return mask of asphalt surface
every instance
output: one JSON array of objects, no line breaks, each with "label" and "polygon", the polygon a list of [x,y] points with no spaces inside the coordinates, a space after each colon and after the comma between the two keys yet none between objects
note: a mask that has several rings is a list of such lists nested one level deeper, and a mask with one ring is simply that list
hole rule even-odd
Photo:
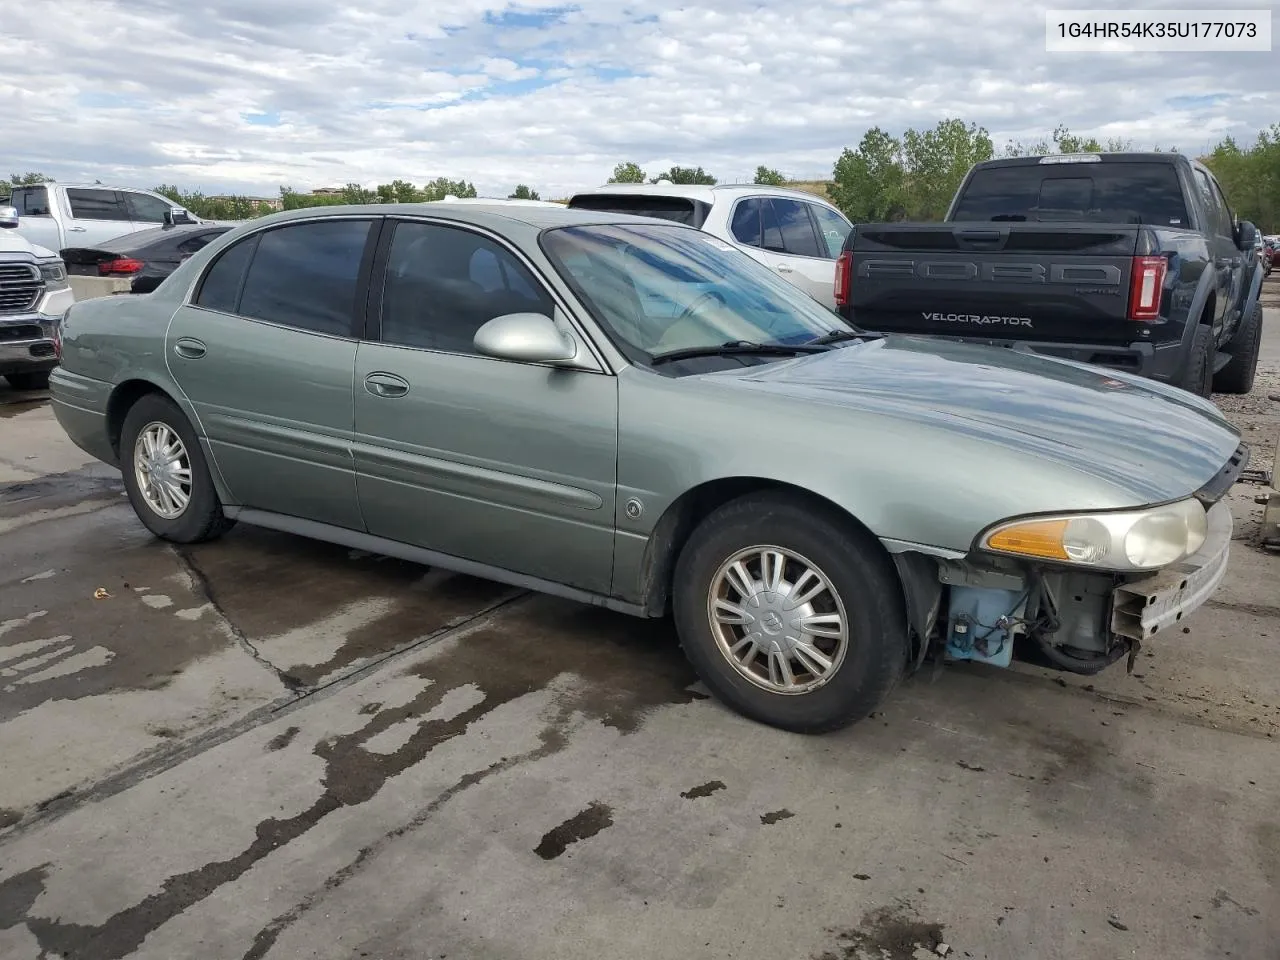
[{"label": "asphalt surface", "polygon": [[[750,724],[706,697],[679,653],[669,624],[646,622],[241,525],[219,542],[180,551],[147,536],[124,499],[118,473],[90,463],[63,438],[42,398],[0,390],[0,823],[0,958],[547,958],[920,958],[945,941],[955,958],[1280,958],[1280,671],[1280,557],[1254,547],[1260,485],[1240,483],[1230,496],[1239,522],[1229,577],[1210,605],[1143,651],[1131,676],[1122,664],[1095,678],[1064,676],[1019,663],[1009,671],[954,666],[909,680],[875,717],[836,735],[806,739]],[[1269,466],[1279,427],[1280,316],[1268,310],[1262,375],[1251,397],[1222,399]]]}]

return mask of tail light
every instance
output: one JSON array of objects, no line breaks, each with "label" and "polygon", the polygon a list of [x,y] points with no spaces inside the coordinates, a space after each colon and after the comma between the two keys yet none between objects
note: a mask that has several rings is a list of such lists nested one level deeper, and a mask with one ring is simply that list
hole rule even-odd
[{"label": "tail light", "polygon": [[850,297],[853,263],[853,257],[852,252],[847,250],[841,252],[836,262],[834,288],[834,299],[837,307],[842,307],[848,304]]},{"label": "tail light", "polygon": [[1168,267],[1167,258],[1160,256],[1135,256],[1132,260],[1131,282],[1128,312],[1128,320],[1144,322],[1153,322],[1159,320],[1164,283]]},{"label": "tail light", "polygon": [[130,258],[118,258],[98,264],[98,269],[100,276],[125,275],[136,273],[142,270],[144,266],[144,261]]}]

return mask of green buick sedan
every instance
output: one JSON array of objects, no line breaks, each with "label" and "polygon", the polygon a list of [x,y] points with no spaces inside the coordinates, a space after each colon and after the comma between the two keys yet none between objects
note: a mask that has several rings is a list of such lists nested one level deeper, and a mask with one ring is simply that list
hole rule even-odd
[{"label": "green buick sedan", "polygon": [[193,255],[151,294],[80,301],[63,318],[51,400],[63,429],[86,452],[120,468],[137,517],[156,536],[183,544],[215,538],[242,521],[575,599],[641,617],[671,617],[684,651],[710,690],[747,717],[791,731],[826,732],[868,715],[902,677],[930,658],[1008,666],[1016,644],[1062,670],[1092,674],[1124,658],[1207,600],[1225,572],[1233,520],[1222,498],[1248,460],[1239,434],[1206,400],[1146,379],[992,346],[862,335],[804,293],[714,237],[683,225],[628,216],[499,203],[328,207],[280,213],[240,225]]}]

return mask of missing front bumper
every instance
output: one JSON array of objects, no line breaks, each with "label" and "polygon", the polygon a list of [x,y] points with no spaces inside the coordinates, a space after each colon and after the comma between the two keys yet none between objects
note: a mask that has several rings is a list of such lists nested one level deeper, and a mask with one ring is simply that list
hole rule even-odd
[{"label": "missing front bumper", "polygon": [[1177,564],[1146,577],[1119,585],[1113,590],[1111,628],[1114,635],[1142,642],[1181,620],[1206,602],[1219,585],[1227,569],[1234,521],[1226,501],[1219,501],[1208,511],[1208,528],[1205,542],[1197,553]]}]

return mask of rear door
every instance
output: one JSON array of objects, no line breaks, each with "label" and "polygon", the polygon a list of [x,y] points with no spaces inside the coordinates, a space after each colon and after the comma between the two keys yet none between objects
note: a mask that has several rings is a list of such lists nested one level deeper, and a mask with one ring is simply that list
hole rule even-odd
[{"label": "rear door", "polygon": [[114,190],[91,188],[67,188],[66,192],[71,218],[66,224],[66,247],[92,247],[131,232],[135,229],[123,192]]},{"label": "rear door", "polygon": [[13,188],[11,202],[15,208],[19,218],[18,233],[31,243],[57,252],[63,245],[61,231],[52,205],[55,201],[54,187],[42,185],[18,186]]},{"label": "rear door", "polygon": [[165,340],[169,369],[194,409],[219,471],[238,504],[351,529],[364,530],[357,501],[351,446],[354,416],[352,386],[357,344],[356,331],[362,316],[376,217],[323,217],[255,232],[221,251],[201,279],[192,301],[174,314]]},{"label": "rear door", "polygon": [[400,220],[385,239],[371,291],[372,340],[360,344],[355,373],[355,451],[361,509],[370,533],[491,566],[600,593],[609,591],[612,571],[617,459],[617,380],[611,374],[510,361],[476,354],[472,341],[477,330],[491,318],[512,312],[534,312],[564,319],[546,285],[518,252],[497,238],[457,224]]},{"label": "rear door", "polygon": [[814,205],[792,198],[763,196],[738,199],[731,211],[729,221],[731,237],[739,248],[830,308],[834,307],[834,281],[835,259],[810,209]]}]

